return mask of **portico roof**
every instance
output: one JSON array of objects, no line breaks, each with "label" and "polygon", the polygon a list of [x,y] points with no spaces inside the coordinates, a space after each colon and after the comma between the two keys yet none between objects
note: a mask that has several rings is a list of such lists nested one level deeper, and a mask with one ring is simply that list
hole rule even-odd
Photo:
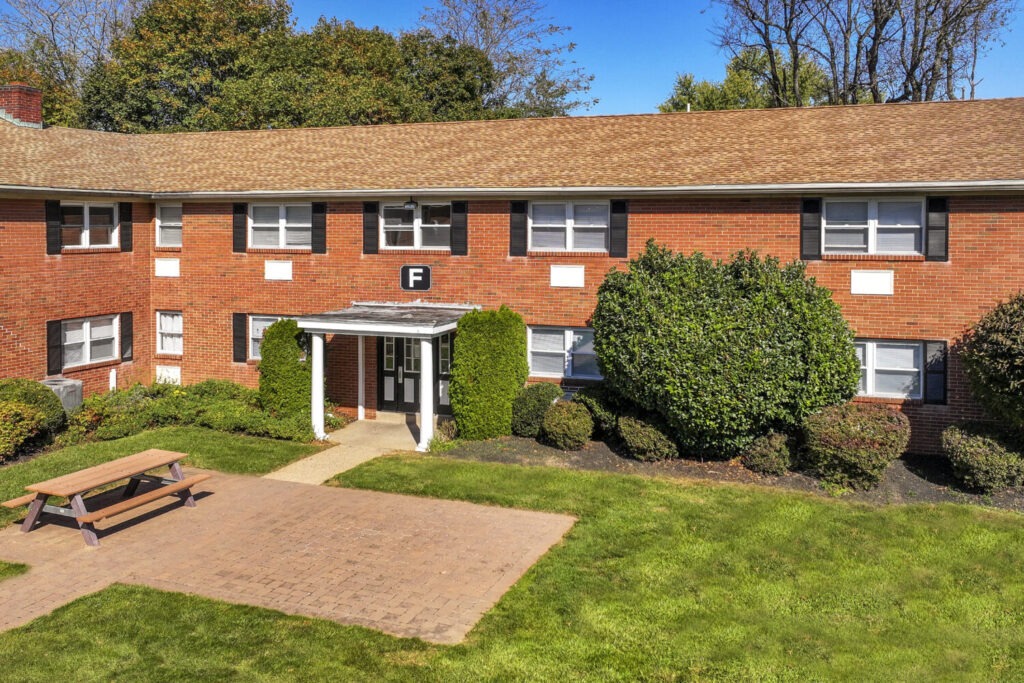
[{"label": "portico roof", "polygon": [[355,302],[351,307],[340,310],[298,317],[297,322],[300,328],[312,333],[379,335],[423,338],[436,336],[455,329],[458,321],[465,313],[479,307],[471,304],[437,304],[417,301],[410,303],[376,302]]}]

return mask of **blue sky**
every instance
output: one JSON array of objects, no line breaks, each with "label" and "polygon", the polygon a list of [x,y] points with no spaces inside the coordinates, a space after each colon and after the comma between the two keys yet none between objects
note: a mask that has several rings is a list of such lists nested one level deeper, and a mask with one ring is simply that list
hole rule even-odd
[{"label": "blue sky", "polygon": [[[705,0],[657,0],[626,2],[607,0],[574,1],[549,0],[547,10],[557,24],[572,26],[568,37],[579,45],[573,54],[576,61],[595,77],[591,93],[600,102],[586,113],[609,114],[651,112],[666,99],[679,72],[692,72],[699,78],[719,80],[723,77],[726,57],[715,48],[711,31],[719,12]],[[350,0],[341,4],[319,0],[293,0],[295,13],[301,26],[310,26],[322,15],[351,20],[361,27],[379,26],[390,31],[412,28],[427,0]],[[1024,11],[1019,11],[1009,32],[1004,35],[1006,46],[994,48],[978,69],[984,79],[978,89],[978,97],[1000,97],[1024,95],[1020,68],[1024,61]]]}]

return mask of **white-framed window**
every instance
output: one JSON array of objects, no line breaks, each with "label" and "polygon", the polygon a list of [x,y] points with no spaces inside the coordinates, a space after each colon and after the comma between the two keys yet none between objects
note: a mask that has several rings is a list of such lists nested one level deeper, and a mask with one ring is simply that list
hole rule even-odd
[{"label": "white-framed window", "polygon": [[590,328],[529,327],[528,343],[530,376],[591,379],[601,378],[594,349],[594,332]]},{"label": "white-framed window", "polygon": [[249,320],[250,358],[256,360],[261,359],[260,347],[262,343],[266,329],[284,316],[249,315]]},{"label": "white-framed window", "polygon": [[603,200],[562,202],[554,201],[534,201],[530,203],[529,222],[529,251],[569,251],[602,252],[608,251],[610,212],[610,202]]},{"label": "white-framed window", "polygon": [[118,233],[117,210],[115,204],[89,203],[62,203],[60,207],[61,223],[61,243],[63,248],[109,247],[117,246]]},{"label": "white-framed window", "polygon": [[118,357],[119,315],[106,315],[61,321],[63,353],[63,367],[67,368],[116,359]]},{"label": "white-framed window", "polygon": [[156,210],[156,246],[161,247],[182,247],[182,204],[159,204]]},{"label": "white-framed window", "polygon": [[843,198],[826,199],[822,205],[823,253],[856,254],[923,254],[924,199],[920,198],[897,198],[879,199]]},{"label": "white-framed window", "polygon": [[252,204],[249,208],[249,246],[253,248],[281,248],[312,249],[312,203],[303,204]]},{"label": "white-framed window", "polygon": [[157,341],[157,354],[179,355],[183,354],[183,315],[181,311],[156,311]]},{"label": "white-framed window", "polygon": [[888,398],[916,399],[922,397],[924,362],[923,342],[911,341],[912,342],[884,340],[855,340],[855,346],[860,365],[860,379],[858,395]]},{"label": "white-framed window", "polygon": [[384,204],[381,209],[380,224],[380,244],[382,248],[450,249],[451,239],[451,204],[447,202],[435,202],[431,203],[419,203],[413,208],[408,208],[403,204]]}]

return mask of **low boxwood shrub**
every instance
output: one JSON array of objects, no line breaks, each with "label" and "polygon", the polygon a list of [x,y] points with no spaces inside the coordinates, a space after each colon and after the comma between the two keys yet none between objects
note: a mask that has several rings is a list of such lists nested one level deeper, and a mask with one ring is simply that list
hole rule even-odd
[{"label": "low boxwood shrub", "polygon": [[528,377],[526,326],[521,316],[503,305],[499,310],[469,311],[459,319],[454,340],[450,389],[451,406],[461,437],[470,441],[511,435],[512,404]]},{"label": "low boxwood shrub", "polygon": [[1009,300],[998,305],[981,319],[967,336],[960,352],[972,392],[979,402],[986,407],[990,414],[1008,422],[1019,429],[1024,429],[1024,291]]},{"label": "low boxwood shrub", "polygon": [[758,473],[779,476],[784,474],[790,469],[792,462],[790,440],[785,434],[773,432],[755,439],[751,445],[743,454],[741,459],[743,464],[746,468]]},{"label": "low boxwood shrub", "polygon": [[31,439],[36,436],[43,430],[45,422],[45,414],[34,406],[20,401],[4,400],[0,402],[0,460],[11,458]]},{"label": "low boxwood shrub", "polygon": [[544,417],[547,411],[556,400],[563,396],[564,392],[558,385],[548,382],[541,382],[527,386],[523,389],[513,402],[511,423],[512,433],[519,436],[536,438],[540,433]]},{"label": "low boxwood shrub", "polygon": [[904,414],[886,405],[871,403],[848,403],[828,407],[807,418],[803,425],[804,439],[803,464],[829,484],[866,489],[875,486],[882,478],[889,465],[905,451],[910,437],[909,421]]},{"label": "low boxwood shrub", "polygon": [[[305,335],[293,319],[281,319],[267,328],[260,348],[261,358],[258,365],[259,373],[259,400],[263,409],[278,417],[298,416],[309,412],[311,403],[311,360],[303,360]],[[223,387],[208,387],[213,391]]]},{"label": "low boxwood shrub", "polygon": [[605,384],[601,383],[583,388],[576,392],[573,399],[587,407],[590,412],[595,424],[595,434],[604,437],[610,437],[616,434],[618,418],[620,414],[627,412],[624,401]]},{"label": "low boxwood shrub", "polygon": [[544,441],[562,450],[579,450],[588,442],[593,433],[594,423],[588,410],[581,404],[570,401],[559,401],[549,407],[544,416],[542,427]]},{"label": "low boxwood shrub", "polygon": [[62,431],[66,424],[66,414],[58,397],[50,388],[38,382],[32,380],[16,378],[0,379],[0,401],[16,401],[34,408],[42,414],[42,424],[39,435],[53,437]]},{"label": "low boxwood shrub", "polygon": [[996,425],[985,423],[965,423],[948,427],[942,434],[942,448],[951,464],[954,476],[968,489],[985,492],[997,492],[1021,485],[1024,481],[1024,439],[1019,435]]},{"label": "low boxwood shrub", "polygon": [[675,458],[679,456],[677,445],[668,435],[663,425],[656,419],[646,419],[633,415],[622,415],[617,422],[617,433],[623,449],[628,456],[638,460],[650,462]]}]

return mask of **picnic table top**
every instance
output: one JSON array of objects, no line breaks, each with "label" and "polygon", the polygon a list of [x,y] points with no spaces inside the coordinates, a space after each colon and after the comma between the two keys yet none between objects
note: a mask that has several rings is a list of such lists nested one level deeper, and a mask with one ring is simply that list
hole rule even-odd
[{"label": "picnic table top", "polygon": [[69,497],[160,467],[165,466],[185,458],[188,454],[158,449],[151,449],[127,456],[69,474],[26,486],[26,490],[52,496]]}]

